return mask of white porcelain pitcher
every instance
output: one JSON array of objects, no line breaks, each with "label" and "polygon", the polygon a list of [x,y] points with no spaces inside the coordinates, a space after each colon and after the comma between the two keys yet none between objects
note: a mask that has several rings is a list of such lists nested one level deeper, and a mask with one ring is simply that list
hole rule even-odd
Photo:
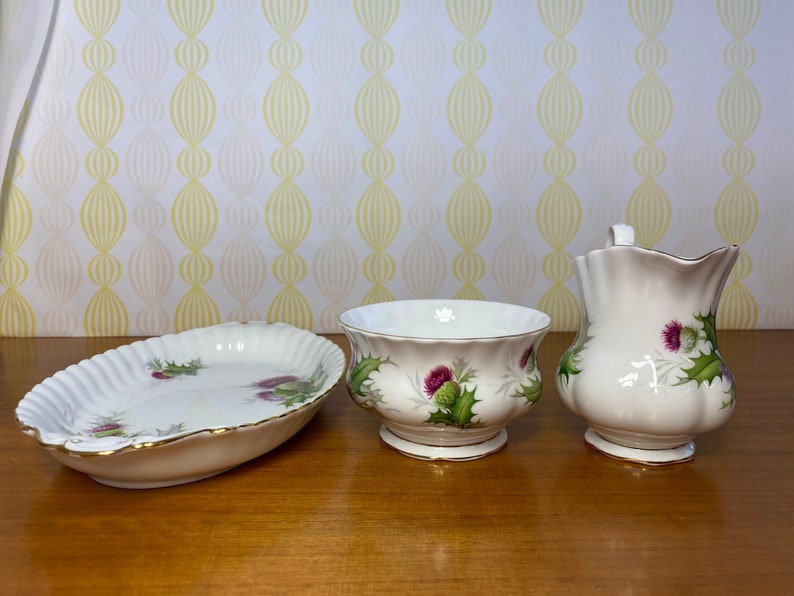
[{"label": "white porcelain pitcher", "polygon": [[717,347],[715,318],[722,290],[739,254],[739,246],[725,246],[696,259],[682,258],[634,245],[634,229],[624,223],[611,226],[605,248],[574,258],[583,316],[575,339],[558,364],[555,383],[562,402],[590,424],[584,438],[591,446],[615,458],[657,465],[689,460],[695,455],[694,436],[722,427],[733,412],[736,396],[734,380]]}]

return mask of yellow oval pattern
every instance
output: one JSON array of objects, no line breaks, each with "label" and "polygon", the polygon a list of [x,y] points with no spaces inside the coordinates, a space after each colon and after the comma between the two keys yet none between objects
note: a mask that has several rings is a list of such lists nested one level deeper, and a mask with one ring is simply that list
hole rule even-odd
[{"label": "yellow oval pattern", "polygon": [[271,45],[269,57],[274,67],[282,71],[266,91],[263,102],[263,112],[266,125],[280,146],[274,153],[271,162],[274,173],[282,179],[272,193],[265,207],[265,219],[268,231],[278,246],[284,253],[276,257],[273,264],[273,276],[283,286],[268,309],[268,318],[287,322],[299,327],[311,328],[314,322],[309,303],[297,287],[306,274],[306,264],[297,251],[307,234],[311,223],[311,211],[309,202],[295,180],[302,172],[304,165],[303,155],[292,144],[299,138],[307,124],[309,115],[309,101],[306,92],[289,70],[297,68],[301,61],[302,53],[299,46],[287,40],[300,26],[306,16],[307,2],[282,0],[261,3],[265,18],[280,38]]},{"label": "yellow oval pattern", "polygon": [[363,303],[370,303],[394,299],[387,285],[395,275],[396,267],[394,259],[385,252],[399,229],[401,217],[399,202],[385,181],[393,169],[393,159],[390,152],[384,146],[394,132],[399,121],[400,109],[397,93],[384,75],[384,71],[390,66],[393,53],[383,37],[393,25],[399,9],[399,3],[388,1],[379,3],[360,0],[355,2],[355,12],[360,24],[371,38],[366,44],[361,56],[363,66],[372,73],[357,94],[354,109],[359,129],[372,147],[368,149],[362,162],[362,170],[372,181],[361,196],[356,209],[356,221],[359,233],[373,252],[364,259],[363,268],[364,277],[373,285],[363,298]]},{"label": "yellow oval pattern", "polygon": [[577,129],[582,117],[582,100],[578,90],[566,73],[576,62],[576,53],[571,43],[565,39],[579,20],[582,10],[582,2],[578,0],[552,1],[539,2],[538,7],[544,24],[555,37],[547,46],[543,56],[547,66],[554,73],[542,89],[538,101],[537,111],[540,124],[553,146],[546,151],[543,161],[544,169],[552,180],[542,193],[538,202],[536,215],[540,232],[553,251],[544,257],[542,271],[551,284],[540,300],[540,307],[550,315],[553,329],[569,329],[577,325],[580,315],[577,299],[565,284],[574,275],[569,256],[564,249],[574,239],[581,222],[581,207],[579,197],[566,179],[574,173],[576,162],[574,153],[565,145]]},{"label": "yellow oval pattern", "polygon": [[121,279],[121,263],[111,252],[120,240],[126,227],[126,211],[123,201],[109,181],[118,171],[118,158],[113,150],[107,147],[120,128],[123,118],[123,102],[120,92],[106,74],[115,63],[116,53],[111,43],[103,38],[117,20],[120,12],[120,1],[107,0],[96,2],[75,2],[75,8],[82,25],[94,37],[84,46],[83,61],[94,73],[83,88],[78,98],[76,107],[79,124],[96,147],[89,152],[85,161],[87,173],[97,181],[84,198],[80,212],[80,220],[85,236],[98,253],[88,261],[88,277],[99,288],[88,302],[83,319],[85,333],[89,336],[123,335],[127,333],[129,316],[123,301],[111,288]]},{"label": "yellow oval pattern", "polygon": [[631,17],[638,30],[646,36],[635,51],[636,64],[646,73],[636,85],[629,96],[628,107],[629,122],[644,145],[635,152],[634,168],[643,179],[631,194],[626,210],[626,219],[635,229],[638,244],[649,247],[655,247],[666,234],[671,222],[672,207],[664,189],[657,180],[665,168],[666,158],[661,148],[656,145],[671,125],[673,108],[672,95],[658,74],[667,62],[667,51],[656,37],[668,24],[673,8],[672,0],[653,2],[649,0],[631,0],[629,4]]},{"label": "yellow oval pattern", "polygon": [[33,219],[32,209],[27,199],[13,181],[23,172],[24,165],[18,153],[12,152],[7,169],[12,175],[8,183],[4,185],[0,207],[0,252],[0,285],[6,289],[0,296],[0,336],[34,336],[36,328],[33,308],[24,296],[17,288],[21,287],[28,277],[28,267],[26,262],[15,254],[24,244],[32,229]]},{"label": "yellow oval pattern", "polygon": [[[755,193],[745,179],[751,172],[755,163],[753,151],[745,144],[758,126],[761,116],[761,102],[757,91],[745,73],[754,64],[755,52],[744,38],[754,27],[759,17],[761,6],[760,0],[717,0],[717,10],[724,26],[734,38],[723,55],[726,65],[734,74],[725,85],[717,101],[717,111],[720,124],[734,145],[726,150],[723,159],[723,166],[731,179],[719,195],[715,209],[715,223],[720,234],[727,243],[744,244],[749,240],[757,225],[759,206]],[[752,271],[752,261],[747,253],[743,252],[722,297],[719,325],[735,328],[752,328],[756,326],[758,315],[758,307],[754,297],[743,284]]]},{"label": "yellow oval pattern", "polygon": [[177,237],[189,252],[179,263],[179,272],[188,289],[178,303],[174,315],[174,327],[178,332],[192,327],[207,326],[220,322],[219,310],[212,297],[201,287],[211,280],[213,272],[212,260],[201,254],[214,235],[218,221],[216,200],[200,181],[209,170],[211,159],[208,152],[199,145],[209,133],[215,121],[215,101],[211,88],[197,72],[207,64],[208,52],[205,44],[198,37],[209,22],[213,11],[213,2],[209,0],[169,0],[168,7],[172,19],[184,38],[177,46],[176,57],[178,65],[186,72],[171,95],[170,116],[177,133],[188,146],[181,151],[177,161],[177,168],[187,182],[178,192],[171,208],[172,225]]},{"label": "yellow oval pattern", "polygon": [[[575,329],[579,318],[571,258],[602,245],[604,228],[622,218],[635,227],[639,244],[693,257],[724,242],[744,246],[725,288],[718,315],[719,328],[794,325],[790,269],[792,208],[786,198],[792,182],[791,122],[780,89],[788,83],[781,24],[794,18],[794,5],[748,0],[715,0],[709,11],[675,0],[628,0],[588,10],[583,0],[508,1],[290,0],[75,0],[59,4],[34,86],[20,112],[2,122],[12,139],[0,194],[0,335],[153,335],[227,320],[267,318],[321,331],[338,331],[337,314],[354,303],[436,296],[525,302],[549,312],[555,329]],[[0,26],[1,76],[6,86],[27,50],[17,0]]]},{"label": "yellow oval pattern", "polygon": [[450,128],[464,146],[456,152],[452,167],[462,182],[453,193],[447,205],[446,217],[450,235],[463,250],[453,260],[452,273],[462,285],[455,295],[458,299],[484,299],[485,295],[476,285],[485,274],[486,260],[475,252],[490,228],[492,210],[489,198],[476,181],[485,169],[485,155],[476,145],[489,125],[492,113],[491,95],[475,73],[484,66],[485,48],[476,36],[485,25],[491,13],[491,2],[487,0],[447,0],[447,14],[463,39],[457,43],[453,58],[456,66],[463,71],[447,98],[447,117]]}]

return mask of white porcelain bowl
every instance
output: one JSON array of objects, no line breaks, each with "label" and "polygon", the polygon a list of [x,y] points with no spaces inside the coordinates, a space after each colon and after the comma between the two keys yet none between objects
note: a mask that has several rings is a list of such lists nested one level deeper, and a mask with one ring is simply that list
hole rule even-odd
[{"label": "white porcelain bowl", "polygon": [[255,322],[222,324],[135,342],[100,354],[69,367],[44,380],[24,396],[16,410],[17,423],[24,432],[32,436],[58,460],[104,484],[126,488],[151,488],[181,484],[213,476],[269,451],[292,437],[312,418],[343,374],[345,358],[342,349],[327,339],[286,324]]},{"label": "white porcelain bowl", "polygon": [[545,313],[523,306],[483,301],[431,299],[383,302],[353,308],[341,314],[339,321],[351,344],[352,353],[346,376],[347,391],[358,405],[382,419],[380,436],[385,443],[406,455],[422,459],[466,460],[481,457],[500,449],[508,440],[504,426],[511,420],[527,412],[541,396],[542,382],[536,359],[540,343],[549,329],[551,319]]}]

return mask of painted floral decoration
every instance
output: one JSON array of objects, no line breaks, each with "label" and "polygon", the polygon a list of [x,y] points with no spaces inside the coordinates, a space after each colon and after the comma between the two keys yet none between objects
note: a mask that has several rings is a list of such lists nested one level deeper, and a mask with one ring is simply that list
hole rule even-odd
[{"label": "painted floral decoration", "polygon": [[143,432],[131,430],[129,425],[125,423],[123,414],[111,416],[97,416],[87,431],[88,435],[94,438],[119,437],[134,437],[143,434],[157,436],[165,436],[177,433],[182,431],[185,423],[181,422],[172,425],[168,428],[164,430],[156,429],[152,432]]},{"label": "painted floral decoration", "polygon": [[151,375],[154,379],[165,380],[172,379],[179,376],[195,376],[203,366],[200,358],[193,359],[184,364],[178,364],[172,361],[163,361],[159,358],[155,358],[146,364],[147,368],[153,371]]},{"label": "painted floral decoration", "polygon": [[676,319],[666,324],[661,333],[665,349],[672,352],[678,352],[689,353],[693,351],[698,340],[699,332],[691,325],[684,325]]},{"label": "painted floral decoration", "polygon": [[534,345],[531,345],[523,351],[521,356],[519,360],[519,369],[533,370],[536,366],[536,356],[534,348]]},{"label": "painted floral decoration", "polygon": [[426,394],[438,405],[442,407],[451,407],[453,403],[460,395],[461,390],[459,384],[455,381],[455,377],[452,369],[444,365],[439,365],[432,369],[427,375],[424,380],[424,389]]},{"label": "painted floral decoration", "polygon": [[100,417],[95,421],[93,426],[89,429],[88,433],[91,437],[98,438],[110,437],[113,436],[120,437],[129,436],[126,430],[126,425],[122,424],[120,418],[112,417]]},{"label": "painted floral decoration", "polygon": [[451,367],[442,364],[434,367],[425,375],[423,386],[426,396],[439,408],[432,412],[426,422],[454,426],[460,428],[469,428],[482,426],[482,421],[472,422],[476,414],[471,410],[478,401],[475,396],[477,387],[470,388],[466,386],[476,374],[462,358],[456,358]]},{"label": "painted floral decoration", "polygon": [[566,384],[570,382],[570,377],[581,373],[581,352],[592,337],[589,334],[590,323],[587,316],[587,313],[583,313],[578,332],[572,344],[563,356],[558,366],[557,374]]},{"label": "painted floral decoration", "polygon": [[362,353],[361,356],[352,361],[348,370],[346,381],[352,395],[356,400],[359,406],[371,410],[377,414],[376,403],[383,401],[377,390],[373,388],[371,375],[380,370],[382,366],[389,364],[393,364],[389,358],[381,358],[371,354],[364,356]]},{"label": "painted floral decoration", "polygon": [[537,363],[537,354],[533,343],[523,351],[518,361],[519,369],[526,375],[526,379],[519,383],[519,387],[512,395],[512,397],[523,397],[529,405],[538,401],[542,392],[542,381],[539,374]]},{"label": "painted floral decoration", "polygon": [[[415,380],[411,381],[418,392],[419,403],[426,399],[436,408],[424,422],[457,427],[462,429],[481,427],[485,424],[472,409],[480,400],[476,398],[477,386],[471,384],[477,372],[463,357],[456,357],[451,364],[436,364],[424,373],[417,371]],[[383,358],[370,354],[358,355],[351,361],[346,379],[350,394],[360,406],[372,410],[376,415],[380,415],[377,404],[384,401],[378,389],[374,384],[372,376],[386,365],[398,366],[388,358]],[[526,403],[532,404],[539,399],[542,387],[534,343],[524,349],[505,375],[506,381],[500,390],[511,397],[524,399]]]},{"label": "painted floral decoration", "polygon": [[321,366],[309,377],[304,379],[295,375],[279,375],[261,380],[252,384],[251,388],[256,390],[256,398],[260,400],[279,403],[287,408],[305,402],[318,394],[327,379],[327,375]]},{"label": "painted floral decoration", "polygon": [[717,347],[715,313],[709,313],[705,315],[694,315],[695,321],[701,324],[702,328],[698,329],[695,323],[685,325],[676,319],[667,323],[661,331],[661,338],[665,349],[669,352],[684,355],[691,362],[690,366],[681,365],[681,372],[685,376],[679,377],[678,385],[693,381],[699,384],[712,382],[718,377],[727,382],[729,387],[726,391],[729,397],[728,401],[722,403],[723,408],[732,406],[736,398],[733,378]]}]

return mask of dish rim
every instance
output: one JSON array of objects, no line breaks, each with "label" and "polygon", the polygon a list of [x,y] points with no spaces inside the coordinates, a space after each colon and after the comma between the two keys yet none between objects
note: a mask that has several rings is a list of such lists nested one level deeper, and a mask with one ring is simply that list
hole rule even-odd
[{"label": "dish rim", "polygon": [[[342,380],[346,366],[346,358],[343,350],[329,339],[304,329],[293,326],[287,323],[263,321],[232,321],[138,340],[112,348],[83,359],[55,372],[31,387],[19,401],[14,411],[14,420],[21,431],[35,439],[39,445],[46,449],[59,451],[68,455],[83,458],[105,457],[128,452],[139,452],[190,439],[194,439],[200,435],[221,435],[228,432],[243,431],[259,427],[271,422],[294,415],[302,411],[316,406],[326,399]],[[233,425],[197,429],[173,436],[136,443],[125,444],[117,448],[90,451],[70,449],[66,444],[73,438],[85,438],[81,435],[64,435],[65,439],[63,443],[53,443],[43,440],[40,433],[40,428],[22,421],[19,417],[19,408],[23,401],[31,396],[36,389],[47,381],[85,363],[119,350],[123,346],[129,346],[151,342],[182,334],[226,326],[249,325],[259,325],[263,327],[280,326],[291,327],[297,331],[311,334],[330,345],[341,357],[341,366],[339,374],[328,389],[295,408],[279,414],[262,419]]]},{"label": "dish rim", "polygon": [[[351,330],[373,336],[401,340],[416,340],[435,343],[446,342],[454,343],[480,341],[497,341],[535,334],[550,330],[552,321],[549,314],[543,311],[523,305],[498,301],[484,300],[431,298],[433,299],[407,299],[367,304],[349,308],[338,315],[337,320],[343,330]],[[376,308],[381,305],[391,303],[415,303],[434,304],[477,303],[486,304],[490,306],[506,306],[536,313],[545,318],[545,324],[529,329],[510,333],[470,335],[444,337],[424,335],[397,333],[370,329],[357,324],[346,323],[341,319],[345,314],[358,310],[368,308]]]}]

